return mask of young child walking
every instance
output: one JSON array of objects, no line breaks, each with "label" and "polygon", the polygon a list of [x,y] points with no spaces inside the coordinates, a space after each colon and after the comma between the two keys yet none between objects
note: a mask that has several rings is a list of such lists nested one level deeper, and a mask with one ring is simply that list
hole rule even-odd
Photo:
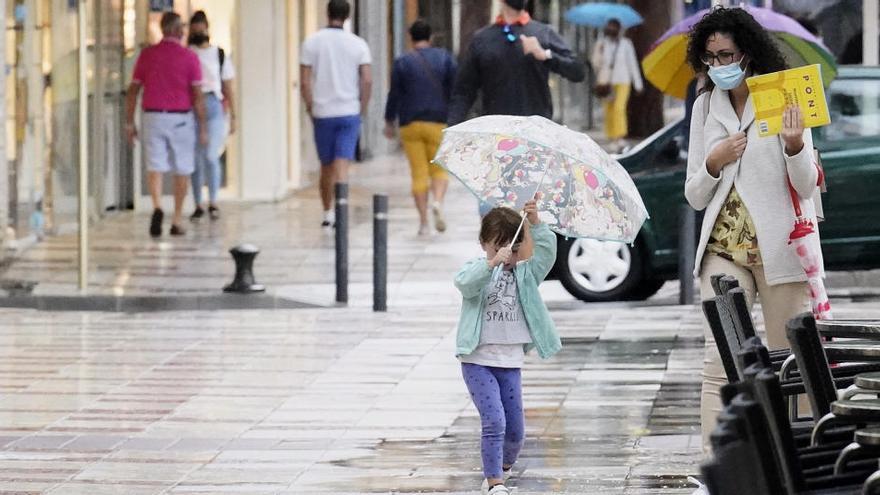
[{"label": "young child walking", "polygon": [[[514,210],[504,207],[494,208],[483,217],[479,239],[486,256],[469,261],[456,275],[455,284],[464,297],[458,329],[456,354],[461,362],[463,378],[481,418],[482,430],[481,453],[484,477],[483,494],[508,495],[511,491],[503,484],[518,457],[524,438],[524,416],[521,387],[521,370],[526,353],[534,347],[541,358],[549,358],[561,349],[561,343],[548,311],[539,294],[538,287],[554,265],[556,254],[556,236],[538,218],[536,203],[533,199],[525,204],[524,211],[527,221],[511,247],[522,217]],[[503,267],[497,277],[492,276],[497,266]]]}]

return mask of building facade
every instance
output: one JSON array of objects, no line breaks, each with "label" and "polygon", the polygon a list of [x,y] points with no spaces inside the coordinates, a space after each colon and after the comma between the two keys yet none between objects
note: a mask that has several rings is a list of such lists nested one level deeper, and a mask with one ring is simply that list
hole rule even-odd
[{"label": "building facade", "polygon": [[[209,17],[212,42],[224,48],[236,67],[237,132],[230,137],[223,157],[224,171],[221,201],[274,201],[312,183],[318,170],[310,121],[305,114],[299,94],[299,53],[302,40],[326,24],[326,1],[315,0],[0,0],[6,30],[2,42],[6,68],[6,84],[2,86],[6,131],[0,141],[6,160],[0,160],[0,243],[8,251],[50,234],[76,230],[79,132],[89,133],[89,216],[93,223],[116,211],[149,208],[140,144],[129,145],[124,138],[124,96],[139,51],[162,38],[158,24],[164,10],[174,10],[186,19],[197,10],[204,10]],[[368,40],[373,51],[375,80],[373,102],[364,130],[361,147],[365,156],[388,151],[381,135],[381,118],[393,43],[389,38],[389,14],[395,3],[388,0],[352,0],[354,11],[349,28]],[[78,126],[78,14],[80,1],[86,2],[88,125],[84,130]]]}]

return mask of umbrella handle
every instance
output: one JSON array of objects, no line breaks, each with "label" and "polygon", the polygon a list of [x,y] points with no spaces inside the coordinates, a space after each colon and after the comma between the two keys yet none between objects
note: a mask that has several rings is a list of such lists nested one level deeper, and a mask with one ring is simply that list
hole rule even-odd
[{"label": "umbrella handle", "polygon": [[[517,238],[522,230],[526,217],[525,212],[521,212],[521,221],[515,234],[508,248],[511,249],[515,243]],[[500,264],[493,269],[492,280],[494,282],[496,282],[501,273],[502,265]]]}]

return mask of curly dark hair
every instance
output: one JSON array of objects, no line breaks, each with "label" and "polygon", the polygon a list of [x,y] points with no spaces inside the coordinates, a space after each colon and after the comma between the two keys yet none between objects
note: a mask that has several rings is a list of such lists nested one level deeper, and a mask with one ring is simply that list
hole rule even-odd
[{"label": "curly dark hair", "polygon": [[[722,33],[730,36],[736,45],[748,58],[750,67],[755,73],[762,74],[780,71],[788,68],[783,55],[778,46],[770,34],[744,8],[727,8],[719,7],[706,14],[692,29],[689,35],[689,41],[687,51],[687,61],[697,73],[706,72],[707,66],[701,61],[701,56],[705,53],[708,40],[714,33]],[[715,85],[707,78],[707,89],[711,89]]]}]

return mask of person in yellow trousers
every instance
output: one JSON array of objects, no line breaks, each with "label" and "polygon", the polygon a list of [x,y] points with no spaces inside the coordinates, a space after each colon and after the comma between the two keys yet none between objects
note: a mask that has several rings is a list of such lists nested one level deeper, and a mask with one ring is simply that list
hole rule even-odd
[{"label": "person in yellow trousers", "polygon": [[390,139],[395,138],[395,122],[399,122],[401,142],[411,169],[413,195],[420,219],[418,234],[424,236],[429,234],[428,209],[430,199],[435,230],[441,233],[446,230],[446,223],[441,209],[448,184],[448,176],[445,170],[431,162],[440,144],[448,113],[448,105],[456,70],[454,59],[448,51],[431,46],[431,26],[419,19],[410,28],[413,50],[397,58],[394,62],[385,115],[386,124],[384,134]]},{"label": "person in yellow trousers", "polygon": [[644,86],[636,53],[632,42],[623,34],[621,23],[614,18],[605,25],[602,37],[595,47],[591,59],[592,64],[597,73],[597,85],[611,84],[611,93],[603,99],[603,105],[606,136],[611,144],[611,151],[621,153],[627,145],[624,139],[628,134],[627,106],[631,90],[641,93]]}]

